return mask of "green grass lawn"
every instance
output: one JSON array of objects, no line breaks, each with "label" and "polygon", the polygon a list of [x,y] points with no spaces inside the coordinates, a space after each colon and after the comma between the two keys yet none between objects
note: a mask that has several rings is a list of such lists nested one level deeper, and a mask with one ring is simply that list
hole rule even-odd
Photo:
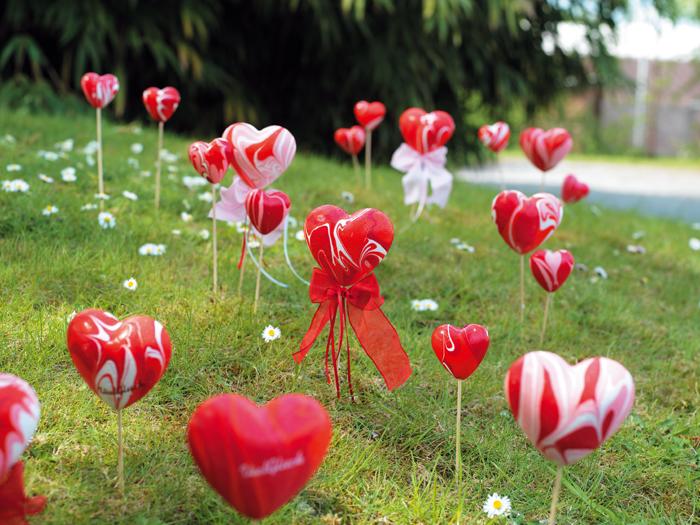
[{"label": "green grass lawn", "polygon": [[[432,209],[411,227],[398,173],[385,166],[375,170],[375,192],[361,188],[350,165],[301,153],[275,186],[291,195],[293,216],[301,222],[310,209],[329,202],[352,210],[372,206],[385,211],[395,223],[396,237],[389,254],[376,272],[386,300],[384,311],[395,324],[415,370],[410,380],[394,393],[387,392],[369,359],[354,344],[353,375],[357,403],[335,398],[335,389],[324,382],[322,342],[316,345],[300,368],[291,360],[314,312],[304,287],[285,270],[281,243],[266,252],[270,272],[293,285],[286,291],[263,280],[261,309],[252,315],[253,278],[248,274],[243,301],[236,296],[241,235],[232,227],[220,225],[221,300],[211,301],[211,245],[197,234],[210,226],[207,204],[196,197],[208,187],[190,191],[182,184],[183,175],[195,175],[185,154],[190,139],[166,135],[165,147],[181,157],[165,172],[161,213],[152,210],[153,178],[142,177],[141,170],[153,170],[155,129],[107,124],[104,131],[107,208],[118,220],[115,230],[100,229],[96,210],[80,211],[97,190],[96,174],[79,150],[94,137],[94,119],[32,116],[0,112],[0,137],[11,132],[17,143],[0,143],[0,179],[24,178],[31,186],[29,193],[0,193],[0,370],[18,375],[34,386],[42,403],[42,419],[33,444],[25,454],[28,491],[48,495],[48,510],[33,523],[203,524],[244,522],[203,481],[186,448],[185,429],[191,413],[200,402],[220,392],[236,392],[262,402],[289,391],[313,395],[328,409],[335,429],[332,444],[324,465],[299,496],[264,523],[355,523],[440,524],[454,521],[461,503],[461,523],[487,523],[480,506],[492,491],[509,496],[520,523],[533,523],[547,517],[555,469],[529,444],[510,414],[501,386],[509,365],[538,342],[544,293],[528,274],[526,324],[518,323],[518,260],[498,235],[489,213],[494,190],[457,182],[447,210]],[[602,448],[565,471],[559,524],[700,523],[698,448],[700,441],[700,307],[700,255],[688,249],[688,237],[700,235],[685,224],[604,210],[599,216],[582,203],[567,207],[563,223],[546,247],[567,248],[590,270],[576,271],[555,297],[546,348],[572,361],[601,354],[621,361],[636,379],[637,399],[631,416]],[[116,416],[87,388],[73,366],[64,342],[69,313],[94,306],[121,316],[142,312],[163,321],[173,340],[173,359],[164,377],[148,396],[125,412],[127,492],[123,500],[116,490]],[[454,426],[456,385],[435,358],[429,342],[434,327],[444,323],[483,323],[491,333],[491,347],[479,370],[465,382],[462,421],[463,484],[461,502],[454,473]],[[296,267],[309,277],[313,262],[305,244],[291,237],[290,252]],[[76,149],[53,163],[36,155],[68,137],[75,139]],[[140,257],[138,247],[147,242],[167,244],[163,257]],[[429,297],[440,303],[437,312],[414,312],[410,300]],[[267,323],[281,327],[282,338],[266,345],[260,335]],[[61,182],[60,170],[70,165],[78,169],[76,183]],[[474,254],[455,249],[449,240],[456,237],[476,247]],[[648,251],[643,256],[626,252],[628,243],[641,243]],[[592,282],[594,266],[605,267],[610,278]],[[134,293],[123,288],[121,282],[133,275],[140,285]],[[61,210],[51,217],[42,216],[42,209],[51,203]],[[195,221],[181,221],[187,200]],[[342,190],[354,192],[355,204],[343,202]],[[136,203],[120,196],[125,189],[138,194]],[[6,173],[6,164],[20,163],[22,172]],[[131,143],[143,143],[143,154],[130,153]],[[40,181],[39,172],[55,178],[54,185]],[[631,236],[640,229],[647,234],[637,242]],[[129,166],[129,156],[138,160],[140,168]]]}]

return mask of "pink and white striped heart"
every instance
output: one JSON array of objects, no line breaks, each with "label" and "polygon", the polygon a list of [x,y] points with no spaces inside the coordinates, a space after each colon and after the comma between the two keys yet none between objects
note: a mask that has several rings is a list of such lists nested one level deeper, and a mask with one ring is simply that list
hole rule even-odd
[{"label": "pink and white striped heart", "polygon": [[493,152],[498,153],[502,151],[508,144],[510,136],[510,129],[507,123],[500,121],[498,121],[492,124],[482,126],[478,131],[478,137],[482,144]]},{"label": "pink and white striped heart", "polygon": [[546,250],[539,250],[530,255],[530,268],[533,275],[542,288],[551,293],[559,289],[565,282],[571,273],[575,262],[573,255],[568,250],[560,250],[556,251]]},{"label": "pink and white striped heart", "polygon": [[630,412],[634,402],[635,390],[633,378],[626,368],[614,360],[603,357],[590,358],[571,366],[555,353],[541,351],[527,353],[512,364],[505,378],[505,394],[514,417],[534,446],[548,459],[560,465],[571,465],[591,453],[617,431]]},{"label": "pink and white striped heart", "polygon": [[191,162],[195,170],[212,184],[216,184],[222,181],[229,167],[229,160],[232,154],[231,146],[228,142],[218,137],[209,143],[201,141],[194,142],[189,146],[188,153]]},{"label": "pink and white striped heart", "polygon": [[152,119],[159,122],[165,122],[169,120],[178,107],[181,99],[179,91],[175,87],[168,86],[164,88],[150,87],[144,90],[142,97],[145,106]]},{"label": "pink and white striped heart", "polygon": [[562,128],[554,128],[546,131],[539,128],[527,128],[520,135],[520,144],[521,148],[530,161],[541,171],[548,171],[555,167],[566,155],[571,149],[573,145],[573,141],[568,131]]},{"label": "pink and white striped heart", "polygon": [[261,189],[272,183],[284,173],[294,158],[296,151],[296,143],[292,134],[286,129],[277,125],[272,125],[259,130],[247,123],[236,123],[229,126],[224,132],[222,137],[231,144],[232,150],[231,164],[241,178],[249,187]]},{"label": "pink and white striped heart", "polygon": [[0,486],[4,482],[14,465],[19,461],[21,456],[29,444],[37,428],[40,416],[40,406],[36,393],[30,385],[21,379],[13,375],[0,373]]}]

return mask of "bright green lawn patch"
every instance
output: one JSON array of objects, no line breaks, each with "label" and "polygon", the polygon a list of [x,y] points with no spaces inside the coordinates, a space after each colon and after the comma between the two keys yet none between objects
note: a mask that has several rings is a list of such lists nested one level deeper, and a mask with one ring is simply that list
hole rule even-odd
[{"label": "bright green lawn patch", "polygon": [[[335,389],[323,380],[323,350],[320,342],[299,369],[291,358],[314,313],[303,286],[284,270],[281,243],[268,251],[271,272],[293,284],[285,291],[264,281],[260,314],[251,315],[252,276],[247,280],[245,301],[235,296],[240,236],[233,227],[220,226],[222,298],[213,303],[210,290],[211,245],[196,234],[209,226],[206,203],[182,185],[182,175],[194,175],[186,155],[187,139],[166,135],[166,148],[181,155],[171,181],[166,174],[160,214],[152,210],[153,179],[140,176],[141,169],[152,169],[156,134],[149,128],[138,135],[131,126],[105,125],[107,209],[117,216],[116,230],[99,229],[96,211],[80,211],[96,191],[96,174],[77,150],[53,163],[38,158],[37,151],[71,137],[81,149],[94,135],[94,120],[43,118],[4,113],[0,117],[0,135],[14,133],[17,145],[0,145],[2,178],[24,178],[32,185],[29,194],[0,193],[0,370],[21,376],[36,388],[44,409],[38,433],[25,458],[29,491],[48,495],[48,510],[35,523],[201,524],[243,522],[204,482],[186,451],[185,426],[196,405],[211,395],[232,390],[262,402],[292,390],[313,395],[328,408],[335,428],[331,450],[320,471],[301,494],[266,523],[332,523],[334,514],[346,523],[446,523],[454,520],[460,502],[454,480],[454,407],[456,387],[433,355],[429,336],[438,324],[478,322],[489,327],[493,343],[480,369],[464,384],[462,523],[486,523],[481,504],[494,491],[510,496],[514,509],[531,522],[546,517],[555,469],[528,442],[511,417],[501,388],[508,365],[537,342],[545,293],[527,276],[527,324],[521,329],[517,314],[518,259],[500,239],[489,215],[494,190],[457,183],[447,210],[432,209],[413,227],[401,199],[400,175],[389,168],[377,168],[373,193],[360,188],[350,166],[302,153],[275,186],[292,196],[292,215],[301,221],[313,207],[329,202],[351,209],[370,206],[384,210],[395,223],[397,239],[377,273],[386,301],[384,310],[397,327],[415,369],[411,380],[395,393],[388,393],[368,358],[354,347],[353,374],[358,402],[335,398]],[[558,523],[698,523],[700,516],[698,458],[700,389],[699,382],[700,256],[687,248],[692,229],[680,223],[603,210],[598,217],[584,202],[567,208],[561,228],[546,246],[568,248],[590,271],[576,271],[555,297],[546,347],[572,361],[600,354],[622,361],[636,379],[638,397],[631,417],[603,448],[566,471]],[[160,385],[125,413],[127,501],[116,494],[116,417],[84,384],[73,366],[64,343],[68,314],[92,305],[122,316],[142,312],[163,321],[173,338],[174,358]],[[303,242],[290,238],[294,264],[308,276],[313,262]],[[168,245],[163,257],[139,257],[137,248],[148,241]],[[413,312],[409,301],[416,298],[433,298],[441,305],[437,312]],[[266,345],[259,335],[268,323],[281,327],[282,339]],[[449,242],[455,236],[476,247],[474,255],[456,250]],[[60,182],[61,167],[76,166],[78,182]],[[640,242],[648,249],[645,255],[628,254],[625,245]],[[608,270],[609,279],[590,282],[597,264]],[[182,222],[183,199],[190,203],[195,222]],[[121,283],[132,275],[140,283],[136,293],[125,290]],[[43,217],[40,211],[50,203],[61,209],[54,217]],[[135,156],[128,149],[133,142],[144,143],[144,153]],[[343,203],[341,190],[353,191],[356,204]],[[4,173],[9,162],[22,164],[21,173]],[[123,189],[139,194],[137,203],[121,197]],[[38,180],[38,172],[57,179],[52,186]],[[641,242],[630,237],[638,229],[647,232]],[[138,158],[140,169],[129,167],[127,158]]]}]

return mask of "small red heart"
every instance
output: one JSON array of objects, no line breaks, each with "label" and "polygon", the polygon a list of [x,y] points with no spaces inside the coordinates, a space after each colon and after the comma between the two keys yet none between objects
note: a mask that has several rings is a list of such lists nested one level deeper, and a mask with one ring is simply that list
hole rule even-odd
[{"label": "small red heart", "polygon": [[111,74],[99,75],[93,72],[90,72],[83,75],[81,79],[81,87],[88,102],[95,108],[104,108],[112,101],[119,90],[119,83],[117,77]]},{"label": "small red heart", "polygon": [[115,410],[126,408],[146,395],[160,379],[168,366],[171,356],[171,344],[169,336],[162,324],[147,316],[133,316],[120,321],[109,313],[95,309],[87,309],[76,315],[68,326],[67,335],[67,345],[76,368],[87,384],[102,400]]},{"label": "small red heart", "polygon": [[450,115],[443,111],[435,111],[428,113],[424,110],[420,108],[409,108],[402,113],[399,120],[399,127],[405,143],[415,150],[422,154],[428,153],[445,145],[450,139],[454,133],[455,125],[454,121]]},{"label": "small red heart", "polygon": [[589,195],[589,185],[579,181],[573,174],[569,174],[564,179],[561,192],[562,199],[565,203],[570,204],[575,203]]},{"label": "small red heart", "polygon": [[573,256],[569,251],[565,250],[552,251],[548,250],[539,250],[530,255],[530,268],[533,275],[542,288],[549,292],[554,292],[560,288],[565,282],[571,273],[575,262]]},{"label": "small red heart", "polygon": [[247,214],[252,224],[259,233],[266,235],[277,229],[280,224],[285,220],[291,206],[291,202],[288,196],[283,192],[275,190],[266,191],[261,189],[257,189],[249,192],[246,198],[245,205]]},{"label": "small red heart", "polygon": [[495,153],[501,152],[508,144],[510,136],[510,129],[507,123],[500,121],[493,124],[481,126],[478,131],[478,137],[482,144]]},{"label": "small red heart", "polygon": [[180,94],[176,88],[169,86],[164,88],[150,87],[144,90],[142,97],[145,106],[152,119],[159,122],[165,122],[169,120],[178,107],[181,99]]},{"label": "small red heart", "polygon": [[363,149],[365,142],[365,132],[363,128],[359,126],[353,126],[350,128],[340,128],[335,131],[334,135],[334,139],[340,148],[350,155],[356,155]]},{"label": "small red heart", "polygon": [[188,151],[188,155],[195,170],[203,177],[213,184],[219,183],[224,177],[229,166],[229,159],[231,155],[231,147],[229,143],[223,139],[217,138],[209,143],[198,141],[191,144]]},{"label": "small red heart", "polygon": [[188,425],[188,440],[191,453],[201,472],[211,486],[232,506],[240,513],[256,520],[269,515],[297,495],[319,468],[327,452],[332,434],[331,422],[326,410],[313,398],[299,394],[288,394],[274,399],[262,406],[236,394],[222,394],[205,401],[194,412]]},{"label": "small red heart", "polygon": [[393,241],[394,233],[392,221],[383,213],[377,209],[366,208],[349,215],[343,209],[330,205],[325,205],[312,210],[306,218],[304,229],[307,244],[314,258],[322,269],[332,276],[341,286],[350,286],[370,274],[386,255]]},{"label": "small red heart", "polygon": [[538,351],[527,353],[512,364],[505,378],[505,394],[515,419],[534,446],[548,459],[561,465],[572,464],[591,453],[613,434],[619,428],[630,412],[634,402],[635,388],[632,376],[619,362],[603,357],[590,358],[571,366],[559,356],[549,352]]},{"label": "small red heart", "polygon": [[502,238],[513,250],[522,255],[535,249],[552,235],[560,223],[563,215],[563,209],[559,199],[548,193],[538,193],[528,198],[522,193],[516,190],[507,190],[497,194],[492,203],[492,217]]},{"label": "small red heart", "polygon": [[432,335],[431,343],[436,356],[443,365],[456,379],[463,380],[468,378],[478,367],[485,356],[489,346],[490,340],[488,332],[484,327],[477,324],[471,324],[459,329],[447,323],[436,328]]},{"label": "small red heart", "polygon": [[381,123],[385,116],[386,112],[386,108],[384,104],[378,101],[370,102],[363,100],[356,103],[354,107],[354,113],[359,124],[369,131],[374,130]]},{"label": "small red heart", "polygon": [[554,128],[546,131],[539,128],[527,128],[520,135],[520,144],[521,148],[530,161],[541,171],[547,171],[555,167],[566,155],[571,150],[573,143],[572,139],[568,131],[562,128]]},{"label": "small red heart", "polygon": [[21,456],[29,444],[38,426],[40,415],[40,405],[35,392],[29,384],[14,375],[0,373],[0,486],[4,482],[14,465],[19,461]]}]

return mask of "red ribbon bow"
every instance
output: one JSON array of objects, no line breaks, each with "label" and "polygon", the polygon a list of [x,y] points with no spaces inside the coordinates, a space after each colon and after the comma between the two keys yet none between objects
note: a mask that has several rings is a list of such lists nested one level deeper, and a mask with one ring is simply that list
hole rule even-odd
[{"label": "red ribbon bow", "polygon": [[[400,386],[408,379],[412,372],[409,359],[401,344],[395,328],[381,310],[383,300],[375,274],[370,274],[355,284],[347,288],[338,284],[329,274],[318,268],[314,268],[310,284],[309,294],[311,301],[319,306],[300,345],[300,350],[292,355],[298,364],[304,359],[325,326],[330,322],[330,328],[326,346],[325,363],[326,382],[331,383],[328,360],[330,351],[333,363],[337,398],[341,397],[338,376],[338,362],[344,339],[347,347],[347,378],[351,396],[354,400],[351,380],[350,353],[347,324],[349,322],[361,346],[373,362],[383,378],[388,389],[392,390]],[[340,312],[338,345],[335,339],[335,325]]]},{"label": "red ribbon bow", "polygon": [[27,497],[25,493],[23,474],[24,463],[20,461],[13,466],[5,480],[0,482],[0,524],[5,525],[28,525],[27,516],[40,513],[44,510],[46,503],[46,498],[42,496]]}]

